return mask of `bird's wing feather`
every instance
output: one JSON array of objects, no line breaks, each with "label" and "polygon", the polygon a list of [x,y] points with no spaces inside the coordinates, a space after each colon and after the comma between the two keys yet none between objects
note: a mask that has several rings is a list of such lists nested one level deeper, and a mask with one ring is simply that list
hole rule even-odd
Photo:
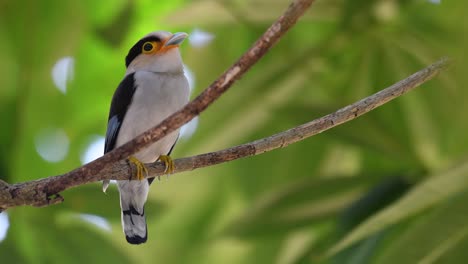
[{"label": "bird's wing feather", "polygon": [[116,90],[113,96],[110,110],[107,129],[105,141],[105,147],[104,154],[114,149],[116,143],[120,128],[126,113],[132,101],[133,95],[136,89],[135,81],[134,77],[134,73],[133,73],[126,76],[119,85]]},{"label": "bird's wing feather", "polygon": [[[133,95],[136,89],[134,75],[133,73],[126,76],[119,85],[114,93],[111,104],[106,134],[105,143],[104,154],[114,149],[121,126],[126,113],[132,101]],[[103,180],[103,192],[105,192],[109,185],[110,180]]]}]

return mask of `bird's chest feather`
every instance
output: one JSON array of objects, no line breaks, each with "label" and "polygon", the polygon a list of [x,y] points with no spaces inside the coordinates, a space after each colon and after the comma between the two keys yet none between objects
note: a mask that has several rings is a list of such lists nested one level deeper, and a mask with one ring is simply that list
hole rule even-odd
[{"label": "bird's chest feather", "polygon": [[[120,145],[132,139],[145,131],[158,124],[173,113],[181,108],[188,102],[189,96],[189,90],[187,81],[183,74],[158,74],[147,72],[137,72],[135,75],[135,81],[136,89],[131,103],[125,115],[116,145]],[[175,136],[169,137],[165,140],[159,141],[164,145],[170,145],[169,149],[176,139],[177,132]]]}]

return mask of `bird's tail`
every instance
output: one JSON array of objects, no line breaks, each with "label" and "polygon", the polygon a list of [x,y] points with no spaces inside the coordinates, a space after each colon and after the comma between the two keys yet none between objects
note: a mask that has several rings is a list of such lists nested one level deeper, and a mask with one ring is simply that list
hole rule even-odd
[{"label": "bird's tail", "polygon": [[[137,182],[139,181],[124,181],[124,183],[119,185],[120,197],[122,226],[127,242],[131,244],[139,244],[147,242],[147,227],[144,206],[147,198],[148,188],[149,187],[147,181]],[[146,186],[128,186],[138,184],[146,184]]]}]

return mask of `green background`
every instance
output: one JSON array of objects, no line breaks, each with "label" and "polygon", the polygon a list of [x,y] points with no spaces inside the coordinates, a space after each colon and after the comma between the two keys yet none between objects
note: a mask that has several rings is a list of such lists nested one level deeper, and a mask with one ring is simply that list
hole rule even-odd
[{"label": "green background", "polygon": [[[468,217],[467,100],[468,22],[466,1],[384,0],[317,0],[296,26],[228,92],[200,116],[197,130],[192,137],[179,143],[172,156],[176,158],[218,150],[271,135],[319,117],[382,89],[447,54],[455,61],[449,70],[420,88],[356,120],[283,149],[229,163],[175,175],[168,180],[164,177],[153,184],[146,208],[149,233],[149,242],[140,246],[127,245],[121,230],[118,194],[113,184],[107,195],[102,193],[100,184],[91,184],[63,192],[65,203],[45,208],[21,207],[6,211],[10,224],[6,238],[0,242],[0,263],[405,263],[464,263],[468,256]],[[191,32],[196,28],[213,34],[214,40],[202,47],[196,47],[185,41],[181,50],[185,62],[196,78],[194,96],[204,89],[240,56],[290,4],[284,0],[189,1],[135,0],[72,1],[50,0],[2,1],[0,6],[0,179],[13,183],[64,173],[82,165],[79,160],[95,137],[104,135],[111,96],[125,72],[124,57],[131,46],[143,35],[158,29]],[[56,130],[63,131],[70,143],[63,160],[49,163],[38,154],[37,146],[42,134]],[[52,66],[65,55],[74,58],[73,79],[68,82],[66,93],[57,90],[51,76]],[[110,231],[80,219],[80,214],[98,215],[110,222]],[[63,148],[60,140],[53,137],[47,144],[51,150]]]}]

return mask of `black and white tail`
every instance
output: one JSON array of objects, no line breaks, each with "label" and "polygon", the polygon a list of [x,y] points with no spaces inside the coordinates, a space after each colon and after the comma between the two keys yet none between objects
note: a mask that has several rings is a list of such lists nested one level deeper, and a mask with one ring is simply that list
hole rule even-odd
[{"label": "black and white tail", "polygon": [[131,244],[139,244],[147,242],[147,227],[144,206],[148,194],[149,186],[148,181],[144,180],[142,181],[118,181],[120,195],[121,215],[123,231],[126,237],[127,242]]}]

